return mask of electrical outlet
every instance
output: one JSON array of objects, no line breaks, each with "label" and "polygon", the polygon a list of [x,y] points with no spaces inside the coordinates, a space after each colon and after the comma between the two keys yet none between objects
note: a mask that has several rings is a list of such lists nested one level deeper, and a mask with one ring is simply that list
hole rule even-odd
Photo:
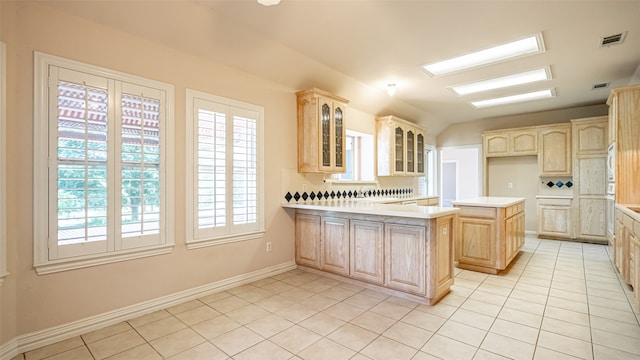
[{"label": "electrical outlet", "polygon": [[508,183],[508,188],[511,189],[513,188],[513,183],[511,182]]},{"label": "electrical outlet", "polygon": [[272,244],[271,242],[267,242],[266,245],[266,252],[271,252],[272,250]]}]

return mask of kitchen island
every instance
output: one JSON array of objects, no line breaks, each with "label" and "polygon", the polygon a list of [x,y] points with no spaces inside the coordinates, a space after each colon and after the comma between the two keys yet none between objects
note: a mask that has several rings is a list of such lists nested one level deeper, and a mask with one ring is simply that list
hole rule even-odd
[{"label": "kitchen island", "polygon": [[309,272],[321,272],[351,282],[430,305],[435,303],[448,293],[454,280],[454,250],[453,243],[457,226],[458,209],[415,205],[385,204],[364,200],[325,201],[283,204],[282,207],[294,209],[295,223],[295,256],[298,267]]},{"label": "kitchen island", "polygon": [[506,268],[519,252],[524,243],[524,198],[514,197],[480,197],[471,199],[458,201],[452,201],[453,206],[460,209],[458,231],[455,247],[455,259],[458,263],[459,268],[495,274]]}]

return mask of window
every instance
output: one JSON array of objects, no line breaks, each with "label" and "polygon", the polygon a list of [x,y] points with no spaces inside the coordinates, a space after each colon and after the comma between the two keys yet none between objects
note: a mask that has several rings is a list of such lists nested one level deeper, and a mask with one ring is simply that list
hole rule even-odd
[{"label": "window", "polygon": [[173,183],[173,142],[173,86],[36,52],[35,57],[35,117],[34,201],[35,267],[40,274],[170,252],[173,246]]},{"label": "window", "polygon": [[264,232],[263,211],[263,125],[264,111],[262,107],[244,103],[187,89],[187,248],[195,248],[258,238],[262,237]]},{"label": "window", "polygon": [[333,178],[339,180],[358,182],[365,182],[374,181],[374,158],[373,135],[362,133],[351,130],[346,130],[346,173],[334,174]]},{"label": "window", "polygon": [[418,185],[418,193],[422,196],[434,196],[437,194],[436,173],[436,155],[437,153],[435,147],[432,145],[425,145],[425,173],[423,177],[419,178]]},{"label": "window", "polygon": [[6,45],[0,41],[0,286],[5,276],[9,274],[7,272],[6,255],[6,171],[6,167],[5,163],[6,159],[6,77]]}]

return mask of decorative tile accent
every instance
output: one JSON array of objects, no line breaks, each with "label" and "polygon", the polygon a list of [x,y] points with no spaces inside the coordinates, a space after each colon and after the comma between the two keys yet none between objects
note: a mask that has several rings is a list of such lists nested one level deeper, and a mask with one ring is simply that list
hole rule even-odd
[{"label": "decorative tile accent", "polygon": [[311,192],[309,196],[311,200],[314,200],[316,196],[314,192]]},{"label": "decorative tile accent", "polygon": [[302,198],[305,202],[309,196],[307,193],[308,192],[304,192],[302,195]]},{"label": "decorative tile accent", "polygon": [[551,188],[552,187],[555,185],[552,181],[550,181],[546,183],[547,186]]},{"label": "decorative tile accent", "polygon": [[297,201],[299,200],[301,196],[300,195],[297,191],[294,195],[294,199]]},{"label": "decorative tile accent", "polygon": [[560,188],[565,184],[561,181],[557,181],[555,185]]},{"label": "decorative tile accent", "polygon": [[287,192],[286,196],[285,194],[285,200],[286,198],[287,202],[291,202],[290,201],[293,197],[290,192]]},{"label": "decorative tile accent", "polygon": [[574,184],[570,181],[568,181],[565,185],[569,188],[571,188],[573,185]]},{"label": "decorative tile accent", "polygon": [[284,199],[290,203],[293,198],[296,201],[314,201],[342,199],[353,199],[369,197],[384,196],[406,196],[413,193],[413,189],[409,188],[398,188],[396,189],[371,189],[360,191],[352,189],[346,190],[332,190],[330,194],[328,190],[324,191],[312,192],[289,191],[284,195]]}]

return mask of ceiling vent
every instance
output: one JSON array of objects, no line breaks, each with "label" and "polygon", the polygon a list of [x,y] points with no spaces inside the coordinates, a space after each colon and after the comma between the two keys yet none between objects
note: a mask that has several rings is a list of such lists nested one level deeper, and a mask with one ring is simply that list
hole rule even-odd
[{"label": "ceiling vent", "polygon": [[592,90],[596,90],[601,89],[608,88],[610,84],[611,83],[607,82],[605,83],[601,83],[595,84],[592,86]]},{"label": "ceiling vent", "polygon": [[601,38],[600,43],[600,47],[605,47],[613,45],[621,44],[623,42],[626,35],[626,31],[621,33],[620,33],[603,37]]}]

